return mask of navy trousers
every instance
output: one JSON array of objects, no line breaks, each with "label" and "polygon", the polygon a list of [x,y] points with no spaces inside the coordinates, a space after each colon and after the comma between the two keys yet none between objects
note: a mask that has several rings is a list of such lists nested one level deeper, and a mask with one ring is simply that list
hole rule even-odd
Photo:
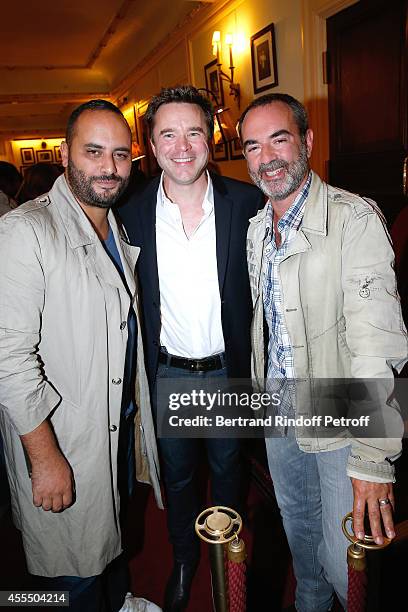
[{"label": "navy trousers", "polygon": [[[204,507],[200,506],[200,499],[197,487],[197,474],[203,446],[206,450],[210,472],[212,501],[214,505],[228,506],[238,511],[240,499],[240,441],[234,438],[228,439],[209,438],[205,439],[191,438],[158,438],[167,500],[167,515],[169,535],[173,548],[175,562],[194,564],[199,558],[199,541],[194,529],[195,520]],[[222,377],[227,378],[226,367],[208,372],[195,372],[159,363],[156,385],[163,379],[175,379],[175,385],[179,385],[178,379],[188,378],[198,382],[203,379]],[[153,404],[156,411],[156,393],[153,393],[154,398]]]}]

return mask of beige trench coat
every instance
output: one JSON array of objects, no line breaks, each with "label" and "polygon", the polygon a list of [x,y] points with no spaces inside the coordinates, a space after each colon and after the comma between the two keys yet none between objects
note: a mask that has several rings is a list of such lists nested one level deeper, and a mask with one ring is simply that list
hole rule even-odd
[{"label": "beige trench coat", "polygon": [[[29,572],[44,576],[73,575],[85,577],[99,574],[122,550],[118,516],[120,503],[117,487],[117,453],[123,377],[127,337],[127,322],[130,299],[117,271],[63,177],[58,178],[49,194],[26,203],[0,220],[0,405],[0,418],[5,444],[15,523],[22,533]],[[32,431],[48,416],[51,420],[60,448],[72,467],[76,489],[76,501],[69,509],[56,514],[34,507],[29,472],[19,435]],[[135,422],[137,445],[137,478],[152,482],[157,500],[161,506],[158,460],[145,371],[141,336],[138,332],[136,397],[139,409]],[[134,272],[139,249],[129,246],[120,235],[112,212],[108,217],[121,258],[127,283],[137,312]]]}]

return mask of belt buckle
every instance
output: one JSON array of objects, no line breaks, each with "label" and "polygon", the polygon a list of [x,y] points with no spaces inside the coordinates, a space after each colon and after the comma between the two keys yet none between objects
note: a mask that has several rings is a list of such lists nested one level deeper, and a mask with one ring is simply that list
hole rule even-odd
[{"label": "belt buckle", "polygon": [[196,372],[205,372],[206,370],[204,366],[205,359],[199,359],[194,362],[194,368]]}]

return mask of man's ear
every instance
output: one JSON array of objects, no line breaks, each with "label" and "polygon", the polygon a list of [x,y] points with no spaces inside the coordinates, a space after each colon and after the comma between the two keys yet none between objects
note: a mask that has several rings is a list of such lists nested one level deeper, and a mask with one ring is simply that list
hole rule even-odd
[{"label": "man's ear", "polygon": [[64,141],[66,140],[62,141],[60,147],[62,164],[65,169],[68,165],[69,150],[66,141]]},{"label": "man's ear", "polygon": [[150,140],[150,144],[153,152],[156,158],[157,158],[156,152],[156,148],[152,139],[153,138],[148,139]]},{"label": "man's ear", "polygon": [[313,144],[313,131],[309,128],[306,133],[306,139],[307,155],[309,159],[310,157],[312,152]]}]

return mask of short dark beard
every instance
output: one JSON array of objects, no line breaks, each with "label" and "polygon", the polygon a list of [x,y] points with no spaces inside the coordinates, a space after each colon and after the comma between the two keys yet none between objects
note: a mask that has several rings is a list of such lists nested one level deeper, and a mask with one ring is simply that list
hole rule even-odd
[{"label": "short dark beard", "polygon": [[[274,201],[284,200],[298,189],[308,172],[309,166],[306,143],[302,141],[298,158],[291,162],[280,159],[274,160],[266,164],[262,163],[259,167],[257,172],[248,171],[252,180],[263,192],[268,198]],[[283,167],[287,173],[286,181],[279,189],[275,188],[262,180],[262,173],[266,171],[273,171]]]},{"label": "short dark beard", "polygon": [[[69,184],[75,196],[85,205],[102,208],[112,208],[126,188],[130,178],[124,179],[116,174],[96,176],[89,176],[83,171],[76,167],[72,159],[68,159],[67,176]],[[102,181],[104,180],[108,181],[115,180],[119,182],[119,188],[113,194],[108,191],[98,194],[93,188],[92,183],[95,181]]]}]

